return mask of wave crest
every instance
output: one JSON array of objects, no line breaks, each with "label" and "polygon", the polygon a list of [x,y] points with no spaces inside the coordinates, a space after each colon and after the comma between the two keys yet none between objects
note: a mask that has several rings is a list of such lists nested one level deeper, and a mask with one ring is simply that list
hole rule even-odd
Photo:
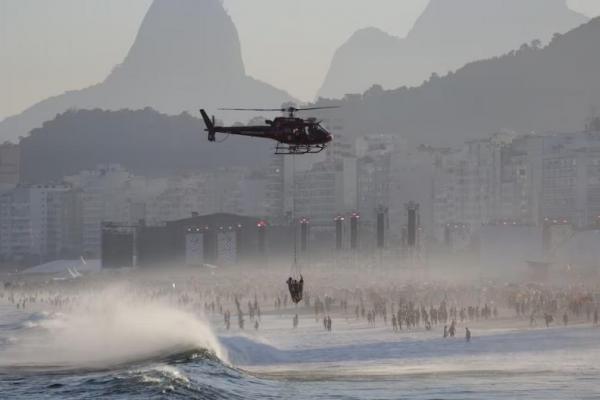
[{"label": "wave crest", "polygon": [[133,301],[121,292],[110,291],[88,298],[70,311],[51,315],[38,321],[36,329],[29,329],[21,332],[16,343],[0,352],[0,367],[24,367],[103,368],[140,361],[162,359],[184,355],[201,354],[205,357],[215,357],[226,362],[227,356],[207,322],[189,312],[183,311],[167,304]]}]

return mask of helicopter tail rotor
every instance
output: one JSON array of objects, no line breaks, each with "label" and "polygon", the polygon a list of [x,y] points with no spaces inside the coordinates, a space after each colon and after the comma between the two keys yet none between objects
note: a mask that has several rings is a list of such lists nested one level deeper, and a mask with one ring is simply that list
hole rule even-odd
[{"label": "helicopter tail rotor", "polygon": [[206,127],[205,131],[208,132],[208,140],[213,143],[216,139],[215,138],[215,120],[214,115],[211,121],[208,115],[204,109],[203,108],[200,112],[204,121]]}]

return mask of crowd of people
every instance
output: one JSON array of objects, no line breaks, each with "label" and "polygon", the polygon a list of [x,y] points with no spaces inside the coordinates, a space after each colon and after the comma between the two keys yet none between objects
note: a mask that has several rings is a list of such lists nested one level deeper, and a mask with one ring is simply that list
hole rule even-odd
[{"label": "crowd of people", "polygon": [[[324,284],[314,281],[305,289],[304,278],[287,280],[287,287],[267,279],[259,279],[231,282],[226,279],[214,285],[202,276],[176,280],[158,279],[147,280],[142,276],[130,276],[128,295],[148,301],[167,302],[182,308],[203,314],[214,321],[217,328],[227,331],[248,329],[247,319],[255,330],[267,328],[269,324],[263,317],[292,318],[292,329],[298,329],[312,315],[316,322],[321,322],[324,329],[331,332],[334,318],[344,322],[334,325],[388,330],[398,334],[407,331],[437,331],[445,338],[455,337],[460,326],[465,332],[465,339],[471,340],[471,331],[466,325],[502,324],[506,325],[529,321],[529,326],[536,327],[540,318],[548,328],[561,319],[563,324],[586,323],[599,324],[598,308],[600,299],[595,287],[582,285],[560,286],[502,284],[457,284],[428,282],[404,284],[389,282],[377,282],[362,285]],[[0,286],[0,303],[12,305],[18,310],[45,308],[53,310],[66,310],[78,304],[82,297],[111,285],[118,278],[83,277],[77,280],[63,281],[7,281]],[[232,323],[232,313],[237,320],[235,328]]]}]

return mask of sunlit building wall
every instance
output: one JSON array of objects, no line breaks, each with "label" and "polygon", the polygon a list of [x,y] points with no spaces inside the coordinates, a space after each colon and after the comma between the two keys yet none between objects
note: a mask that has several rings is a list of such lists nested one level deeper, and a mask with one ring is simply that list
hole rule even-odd
[{"label": "sunlit building wall", "polygon": [[6,262],[33,264],[56,259],[62,256],[68,256],[77,250],[77,223],[78,212],[74,193],[69,185],[36,185],[32,186],[20,186],[0,196],[0,257]]}]

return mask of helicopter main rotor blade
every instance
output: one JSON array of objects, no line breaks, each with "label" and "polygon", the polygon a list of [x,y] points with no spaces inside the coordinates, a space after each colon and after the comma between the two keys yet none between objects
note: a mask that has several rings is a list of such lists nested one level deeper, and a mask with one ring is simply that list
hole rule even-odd
[{"label": "helicopter main rotor blade", "polygon": [[333,109],[337,109],[341,107],[337,106],[325,106],[323,107],[317,107],[303,108],[295,109],[295,111],[305,111],[316,110]]},{"label": "helicopter main rotor blade", "polygon": [[273,109],[260,109],[236,108],[219,108],[219,110],[228,111],[255,111],[274,112],[279,112],[284,111],[286,110],[281,108]]},{"label": "helicopter main rotor blade", "polygon": [[317,110],[332,109],[336,109],[341,108],[338,106],[325,106],[321,107],[297,108],[293,107],[281,108],[219,108],[219,110],[228,111],[251,111],[272,112],[289,112],[306,111]]}]

